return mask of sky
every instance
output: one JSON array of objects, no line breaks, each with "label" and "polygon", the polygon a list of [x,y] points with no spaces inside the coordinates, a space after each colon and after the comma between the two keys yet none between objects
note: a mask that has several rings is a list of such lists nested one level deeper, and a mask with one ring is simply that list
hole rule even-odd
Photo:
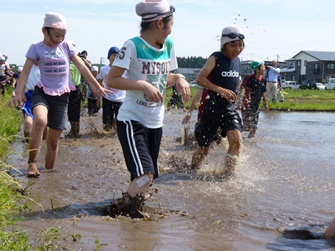
[{"label": "sky", "polygon": [[[283,61],[291,58],[302,50],[315,51],[335,51],[335,34],[334,30],[335,18],[332,11],[335,7],[335,1],[329,0],[207,0],[168,0],[169,4],[175,7],[173,30],[170,36],[174,42],[177,56],[182,57],[200,56],[206,58],[213,52],[219,50],[221,32],[224,27],[233,24],[240,26],[245,36],[245,48],[240,55],[242,60],[275,60]],[[139,35],[141,18],[135,14],[135,6],[140,0],[47,0],[12,0],[2,4],[1,11],[2,22],[1,31],[0,53],[8,55],[8,62],[12,64],[23,65],[25,61],[25,56],[30,44],[44,40],[41,30],[45,13],[50,12],[56,12],[64,15],[69,26],[65,39],[75,42],[77,51],[86,50],[92,63],[108,63],[106,56],[109,48],[113,46],[121,47],[126,40]]]}]

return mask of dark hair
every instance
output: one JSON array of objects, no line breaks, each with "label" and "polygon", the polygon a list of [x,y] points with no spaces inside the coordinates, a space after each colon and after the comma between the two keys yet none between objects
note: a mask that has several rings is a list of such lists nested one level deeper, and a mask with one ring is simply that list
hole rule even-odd
[{"label": "dark hair", "polygon": [[48,27],[44,27],[46,30],[48,35],[51,36],[50,33],[50,31],[54,29],[55,28]]},{"label": "dark hair", "polygon": [[[140,25],[141,29],[141,32],[148,30],[152,23],[153,23],[158,20],[154,20],[156,21],[147,22],[143,22],[143,20]],[[165,27],[170,20],[171,20],[173,15],[172,15],[165,17],[162,19],[165,25]]]}]

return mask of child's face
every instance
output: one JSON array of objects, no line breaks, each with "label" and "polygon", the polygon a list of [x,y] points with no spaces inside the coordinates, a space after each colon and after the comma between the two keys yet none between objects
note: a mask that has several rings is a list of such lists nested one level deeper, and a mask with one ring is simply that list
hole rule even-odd
[{"label": "child's face", "polygon": [[98,74],[98,71],[91,71],[92,75],[96,78]]},{"label": "child's face", "polygon": [[224,47],[223,52],[225,56],[232,60],[238,57],[241,52],[242,52],[244,48],[244,44],[243,40],[235,40],[237,41],[232,41],[225,44]]},{"label": "child's face", "polygon": [[260,75],[264,75],[266,69],[264,64],[262,65],[261,65],[259,69]]},{"label": "child's face", "polygon": [[66,33],[66,30],[60,29],[46,29],[45,40],[46,42],[52,46],[56,46],[60,44],[60,43],[64,41]]}]

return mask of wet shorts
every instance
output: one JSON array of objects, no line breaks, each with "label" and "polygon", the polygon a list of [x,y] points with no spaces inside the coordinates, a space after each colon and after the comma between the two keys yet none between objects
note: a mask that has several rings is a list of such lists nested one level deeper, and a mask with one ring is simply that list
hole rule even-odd
[{"label": "wet shorts", "polygon": [[47,126],[50,128],[63,131],[67,128],[65,128],[67,108],[69,99],[69,93],[62,94],[61,96],[52,96],[44,93],[43,89],[36,86],[35,87],[32,97],[32,109],[37,106],[41,105],[46,107],[48,110],[48,122]]},{"label": "wet shorts", "polygon": [[221,136],[226,138],[226,133],[231,130],[237,130],[242,131],[242,122],[239,114],[237,111],[236,104],[230,105],[219,114],[205,111],[200,120],[197,124],[195,128],[195,137],[197,141],[199,146],[206,147],[210,145],[217,137],[217,133],[220,128],[221,132]]},{"label": "wet shorts", "polygon": [[158,164],[157,162],[159,151],[162,135],[162,128],[150,129],[146,127],[138,121],[117,121],[117,132],[123,151],[124,157],[126,162],[127,168],[131,175],[131,180],[133,180],[137,177],[141,176],[145,174],[154,174],[154,178],[157,178],[159,175]]}]

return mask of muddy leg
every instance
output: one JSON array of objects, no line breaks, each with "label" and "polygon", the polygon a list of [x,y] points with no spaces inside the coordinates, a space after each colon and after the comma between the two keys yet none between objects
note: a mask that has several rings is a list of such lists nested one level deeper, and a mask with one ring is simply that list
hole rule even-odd
[{"label": "muddy leg", "polygon": [[200,167],[200,165],[204,158],[208,155],[210,147],[210,146],[206,147],[199,147],[194,153],[192,157],[191,168],[194,169],[199,169]]},{"label": "muddy leg", "polygon": [[323,235],[323,238],[331,238],[335,236],[335,219],[333,219],[333,220],[330,224],[326,230]]},{"label": "muddy leg", "polygon": [[45,157],[45,168],[50,170],[54,168],[55,163],[57,159],[58,153],[58,144],[62,131],[49,128],[48,131],[46,142],[47,146],[47,149]]},{"label": "muddy leg", "polygon": [[71,128],[70,133],[69,133],[72,137],[77,138],[79,137],[80,127],[80,122],[70,122],[71,126]]},{"label": "muddy leg", "polygon": [[42,139],[42,137],[43,131],[47,124],[47,108],[43,106],[36,106],[34,109],[34,118],[32,127],[30,133],[29,148],[28,169],[28,176],[32,177],[36,177],[39,176],[39,173],[36,166],[37,161],[37,157]]},{"label": "muddy leg", "polygon": [[250,129],[250,131],[248,137],[248,138],[252,138],[255,137],[256,130],[257,129],[254,128]]}]

